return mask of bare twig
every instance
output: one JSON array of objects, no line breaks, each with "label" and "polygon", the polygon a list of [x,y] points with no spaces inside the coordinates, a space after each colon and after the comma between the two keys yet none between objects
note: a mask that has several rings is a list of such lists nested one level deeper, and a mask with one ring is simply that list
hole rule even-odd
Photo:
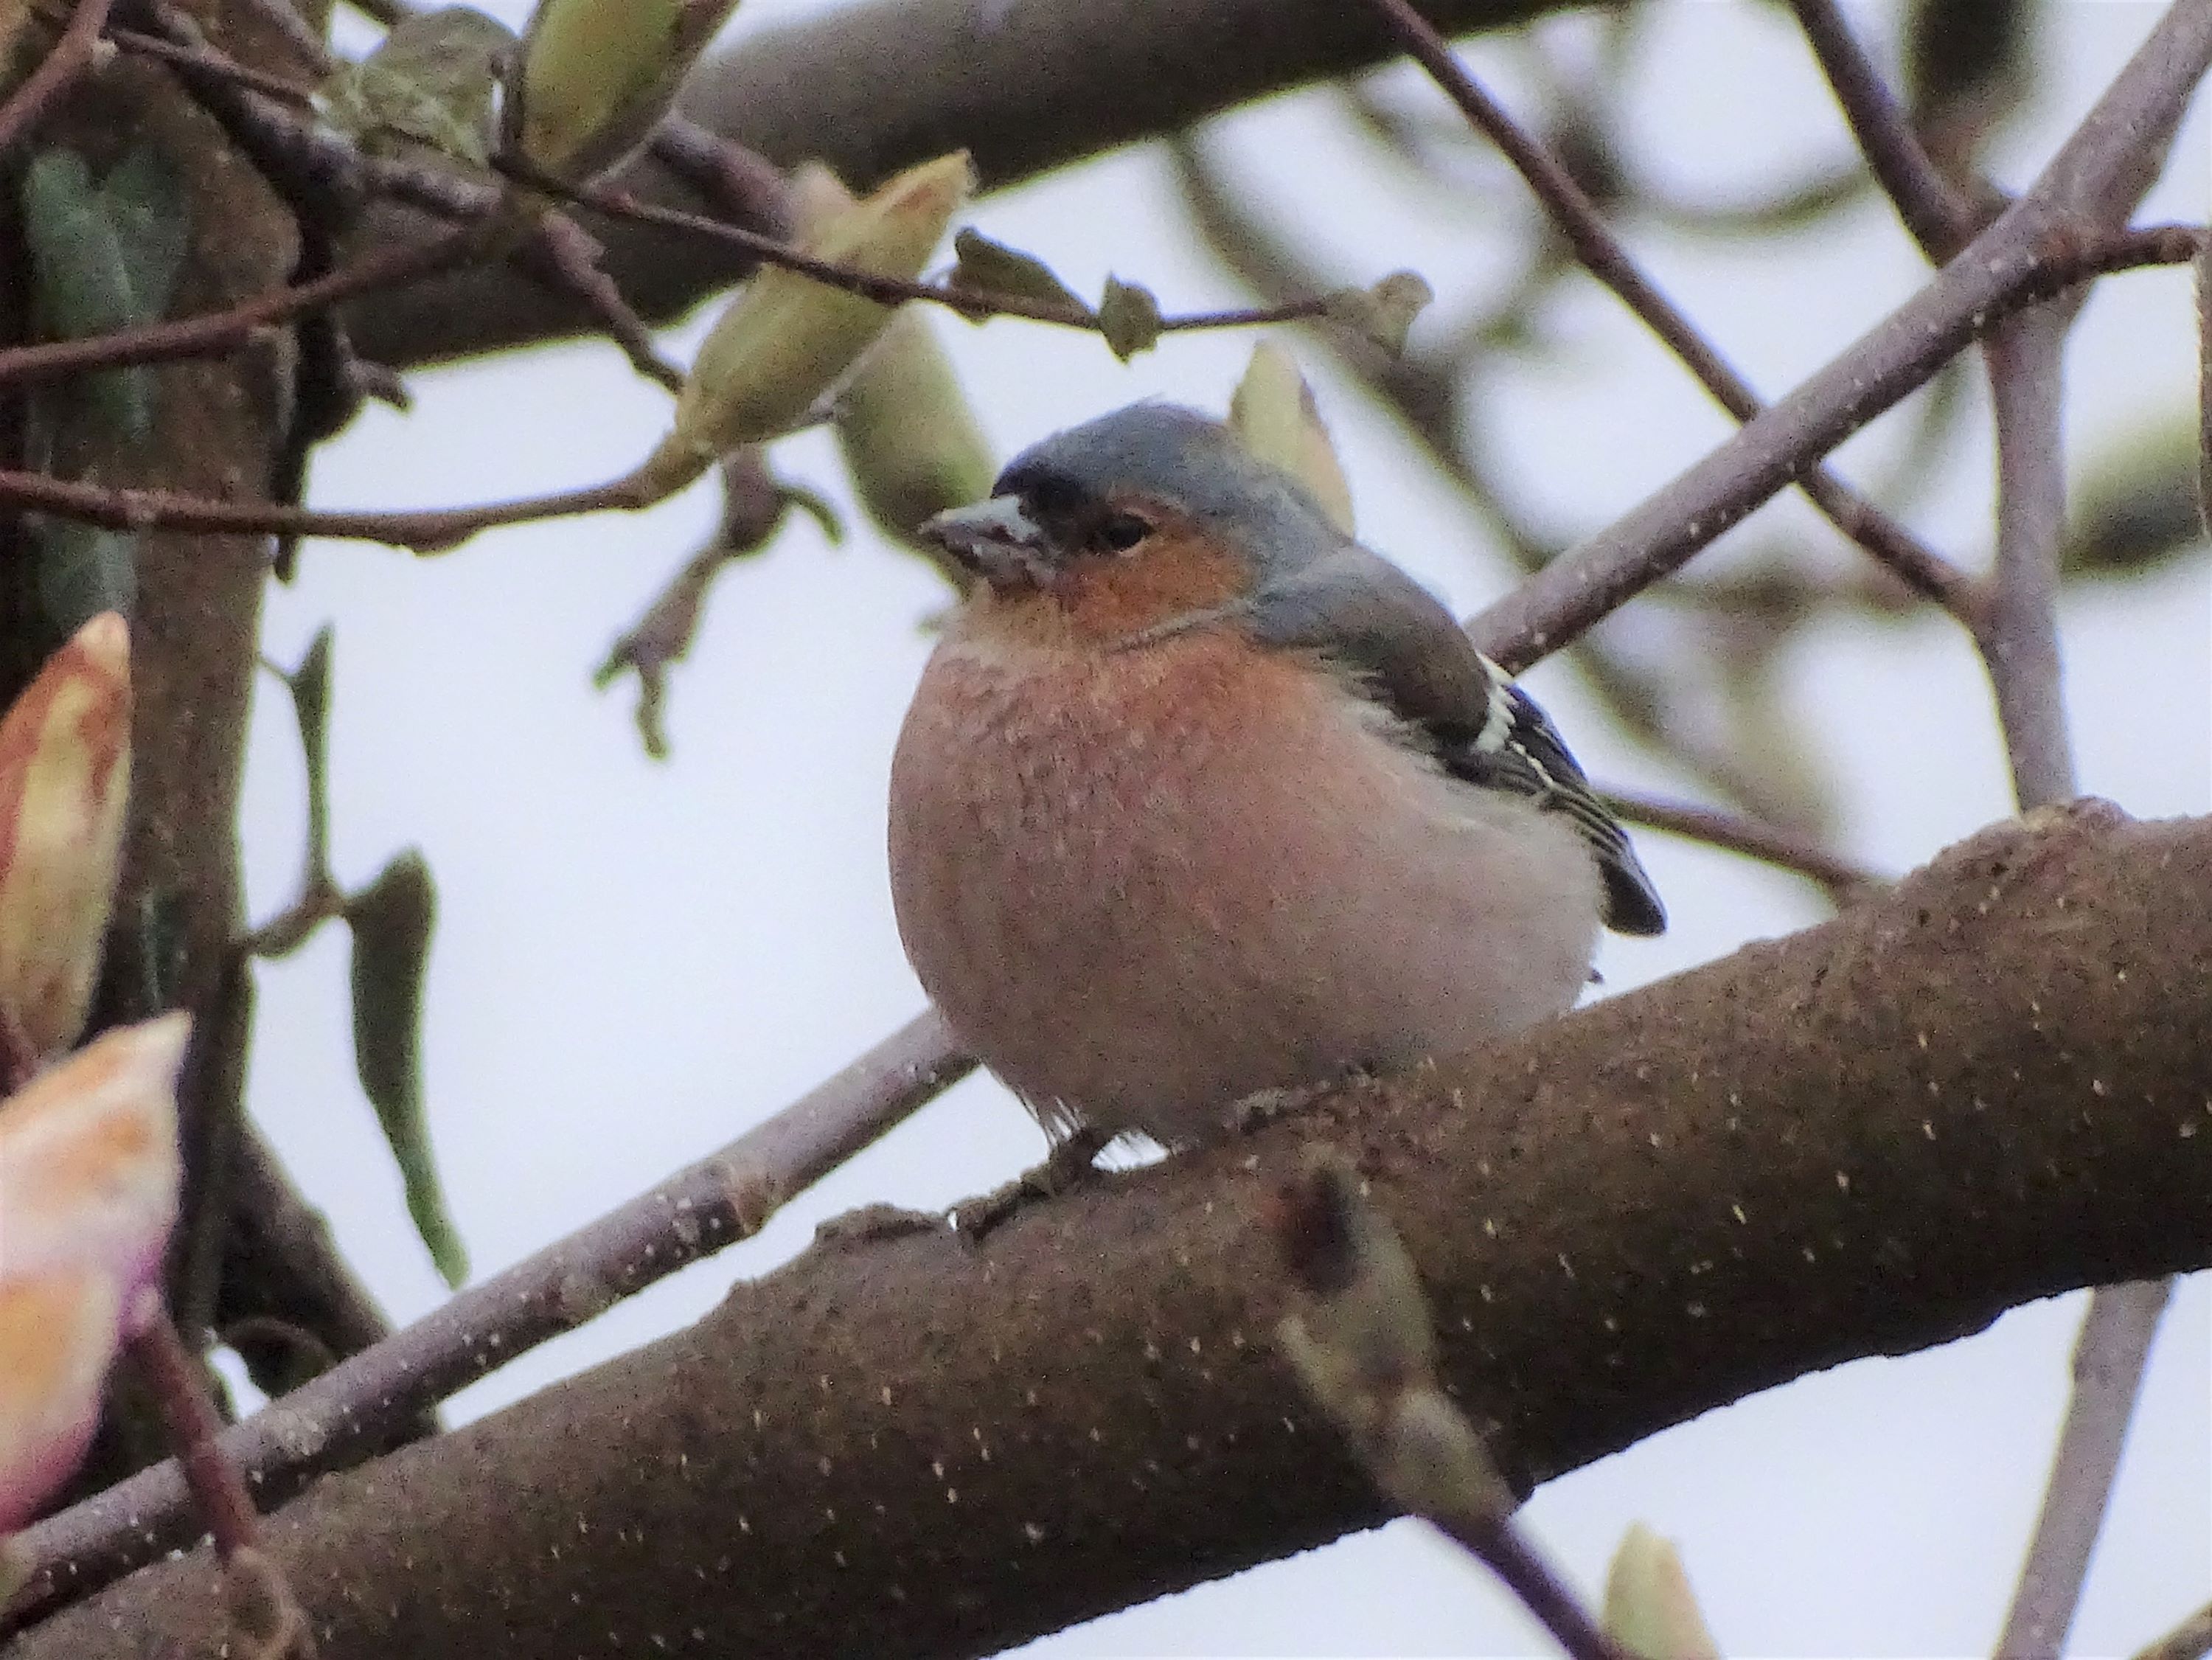
[{"label": "bare twig", "polygon": [[[2000,462],[1999,587],[2002,617],[1984,647],[2024,806],[2051,789],[2072,790],[2072,773],[2058,708],[2057,651],[2048,609],[2055,596],[2055,543],[2063,508],[2055,384],[2070,307],[2053,307],[2021,319],[1999,336],[1989,355],[1997,402]],[[2065,1643],[2099,1533],[2157,1325],[2172,1291],[2166,1284],[2130,1284],[2094,1291],[2075,1352],[2074,1383],[2035,1531],[1999,1644],[2008,1660],[2057,1657]],[[2212,59],[2212,0],[2176,0],[2112,86],[2027,194],[1974,246],[2002,236],[2011,221],[2044,236],[2089,237],[2123,222],[2159,173],[2192,92]]]},{"label": "bare twig", "polygon": [[2193,257],[2202,237],[2192,227],[2171,227],[2106,238],[2052,225],[2047,204],[2032,192],[1924,289],[1822,369],[1668,485],[1485,611],[1486,623],[1501,644],[1490,654],[1513,672],[1571,641],[1629,598],[1667,576],[1802,473],[1810,457],[1823,454],[1930,377],[1933,366],[2020,308],[2093,277],[2148,264],[2175,264]]},{"label": "bare twig", "polygon": [[112,25],[106,31],[107,38],[123,50],[232,82],[278,100],[307,107],[313,105],[315,89],[284,76],[243,64],[215,50],[183,45],[150,33]]},{"label": "bare twig", "polygon": [[131,1354],[158,1404],[197,1512],[208,1527],[224,1571],[227,1604],[252,1660],[313,1660],[315,1651],[310,1629],[279,1569],[258,1548],[258,1517],[238,1472],[217,1444],[223,1426],[210,1398],[204,1376],[157,1296],[145,1295],[143,1324],[131,1341]]},{"label": "bare twig", "polygon": [[2207,1604],[2185,1619],[2179,1627],[2136,1653],[2132,1660],[2203,1660],[2203,1657],[2212,1653],[2212,1604]]},{"label": "bare twig", "polygon": [[2212,236],[2208,236],[2195,258],[2193,268],[2199,350],[2199,412],[2197,500],[2200,524],[2208,536],[2212,536]]},{"label": "bare twig", "polygon": [[1869,168],[1918,246],[1934,264],[1944,264],[1967,242],[1988,216],[1945,175],[1926,151],[1904,110],[1857,41],[1835,0],[1792,0],[1802,28],[1832,88]]},{"label": "bare twig", "polygon": [[1821,885],[1838,905],[1886,883],[1885,879],[1817,842],[1785,828],[1739,814],[1644,795],[1607,790],[1602,795],[1607,807],[1624,820],[1738,854],[1796,873]]},{"label": "bare twig", "polygon": [[[613,216],[692,233],[750,252],[763,262],[785,267],[836,288],[889,306],[915,300],[945,307],[972,320],[1005,315],[1086,331],[1102,331],[1100,319],[1089,310],[1028,297],[889,277],[815,257],[786,242],[712,217],[646,203],[624,192],[592,185],[569,190],[576,200]],[[1323,317],[1331,309],[1328,299],[1315,297],[1273,307],[1185,313],[1162,319],[1162,332],[1262,325]]]},{"label": "bare twig", "polygon": [[0,158],[33,129],[45,114],[64,97],[92,64],[110,7],[110,0],[76,0],[65,27],[40,64],[0,107]]},{"label": "bare twig", "polygon": [[258,1519],[253,1502],[216,1443],[224,1427],[209,1397],[198,1365],[157,1298],[149,1298],[149,1314],[131,1343],[131,1353],[160,1407],[192,1502],[215,1541],[218,1554],[226,1559],[257,1541]]},{"label": "bare twig", "polygon": [[2005,1660],[2054,1659],[2063,1652],[2098,1540],[2156,1330],[2172,1295],[2172,1282],[2156,1280],[2094,1289],[2074,1353],[2073,1385],[2033,1539],[1996,1652]]},{"label": "bare twig", "polygon": [[[1816,454],[1923,381],[1948,356],[2020,307],[2090,275],[2144,263],[2177,263],[2195,255],[2197,233],[2180,228],[2077,246],[2021,251],[1990,269],[1969,260],[1955,282],[1940,279],[1839,361],[1579,553],[1551,567],[1493,610],[1525,615],[1534,606],[1555,612],[1561,633],[1531,634],[1498,660],[1516,670],[1570,639],[1643,587],[1667,575],[1785,483]],[[444,552],[485,529],[593,512],[642,510],[663,498],[636,473],[592,486],[470,508],[385,512],[312,510],[274,502],[232,502],[164,489],[105,486],[0,469],[0,503],[117,529],[300,535],[379,542],[426,553]],[[1311,313],[1303,304],[1262,312],[1223,312],[1169,320],[1168,326],[1213,327]],[[1681,513],[1681,502],[1712,488],[1723,484],[1711,513]],[[1851,374],[1851,364],[1871,358],[1880,372],[1864,380]]]},{"label": "bare twig", "polygon": [[331,306],[378,288],[413,281],[463,261],[477,240],[473,228],[463,226],[422,242],[378,248],[318,279],[270,290],[216,313],[130,328],[103,335],[0,349],[0,383],[52,380],[98,368],[216,355],[232,349],[258,328]]},{"label": "bare twig", "polygon": [[540,222],[538,241],[562,284],[588,304],[605,332],[623,351],[635,371],[672,392],[682,391],[684,374],[659,356],[650,329],[624,300],[617,286],[599,265],[599,246],[583,228],[566,215],[550,214]]},{"label": "bare twig", "polygon": [[2076,793],[2075,772],[2063,703],[2057,605],[2065,516],[2065,486],[2063,440],[2063,353],[2075,307],[2062,300],[2010,319],[1983,343],[1991,386],[1998,466],[1996,542],[1992,592],[1978,640],[1992,684],[2018,805],[2023,810],[2069,800]]},{"label": "bare twig", "polygon": [[232,502],[164,489],[105,486],[0,469],[0,502],[115,529],[142,530],[158,528],[218,534],[286,534],[379,542],[422,553],[443,553],[486,528],[599,511],[637,511],[660,499],[631,476],[584,488],[472,508],[386,512],[313,510],[273,502]]},{"label": "bare twig", "polygon": [[[933,1010],[920,1016],[807,1095],[720,1150],[565,1239],[451,1298],[425,1319],[336,1367],[222,1434],[219,1449],[270,1503],[280,1502],[310,1479],[390,1444],[390,1432],[466,1385],[681,1268],[752,1235],[792,1196],[851,1158],[973,1068]],[[36,1572],[9,1613],[11,1620],[27,1620],[43,1605],[81,1596],[156,1556],[181,1540],[187,1489],[174,1463],[144,1471],[19,1535]]]},{"label": "bare twig", "polygon": [[[1644,272],[1607,226],[1601,212],[1573,178],[1473,79],[1446,42],[1406,0],[1366,0],[1413,57],[1468,118],[1512,162],[1591,275],[1615,294],[1692,372],[1718,403],[1739,421],[1750,421],[1765,407],[1748,385],[1707,342],[1691,321]],[[1838,530],[1887,566],[1913,590],[1969,622],[1978,611],[1978,591],[1974,581],[1828,471],[1814,466],[1795,480]]]}]

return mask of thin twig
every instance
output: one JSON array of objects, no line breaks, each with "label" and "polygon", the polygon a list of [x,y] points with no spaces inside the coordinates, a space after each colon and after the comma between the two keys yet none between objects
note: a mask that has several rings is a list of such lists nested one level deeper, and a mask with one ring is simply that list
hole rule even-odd
[{"label": "thin twig", "polygon": [[275,99],[306,106],[313,106],[315,89],[283,76],[240,64],[218,52],[175,43],[155,35],[118,26],[111,26],[106,31],[108,40],[125,50],[210,76],[220,77]]},{"label": "thin twig", "polygon": [[[624,192],[593,185],[572,189],[574,199],[615,217],[690,232],[751,252],[764,263],[781,266],[848,292],[890,306],[915,300],[946,307],[974,322],[994,316],[1008,316],[1091,332],[1102,331],[1101,319],[1089,310],[1024,296],[894,278],[821,259],[777,239],[708,216],[647,203]],[[1266,325],[1323,317],[1331,309],[1328,299],[1316,297],[1266,307],[1227,309],[1164,317],[1159,325],[1163,332]]]},{"label": "thin twig", "polygon": [[1601,797],[1608,808],[1624,820],[1735,853],[1798,874],[1821,885],[1838,905],[1886,885],[1885,879],[1809,838],[1784,828],[1734,812],[1609,789]]},{"label": "thin twig", "polygon": [[2094,1288],[2075,1347],[2072,1389],[2033,1540],[1996,1651],[2004,1660],[2053,1660],[2063,1653],[2100,1533],[2156,1330],[2172,1292],[2171,1281],[2154,1280]]},{"label": "thin twig", "polygon": [[377,511],[315,510],[266,502],[232,502],[166,489],[105,486],[0,469],[0,502],[114,529],[140,531],[156,528],[216,534],[283,534],[378,542],[424,554],[445,552],[485,529],[599,511],[636,511],[655,504],[659,498],[630,475],[593,486],[463,508]]},{"label": "thin twig", "polygon": [[659,356],[650,328],[623,298],[618,288],[599,265],[601,251],[596,240],[574,219],[564,214],[548,214],[539,222],[538,243],[562,286],[583,301],[637,373],[674,393],[682,391],[685,374]]},{"label": "thin twig", "polygon": [[213,313],[124,329],[108,334],[0,349],[0,383],[45,380],[120,365],[161,362],[220,354],[232,349],[258,328],[341,303],[366,292],[416,280],[464,261],[477,240],[473,227],[461,226],[418,243],[380,247],[313,281],[274,289]]},{"label": "thin twig", "polygon": [[158,1298],[148,1298],[145,1323],[131,1341],[131,1354],[159,1406],[187,1489],[201,1519],[213,1536],[218,1555],[226,1560],[258,1541],[258,1517],[252,1498],[217,1444],[224,1427],[210,1399],[196,1359],[190,1353]]},{"label": "thin twig", "polygon": [[[853,1157],[974,1068],[934,1010],[920,1016],[816,1089],[722,1149],[562,1241],[453,1297],[422,1321],[346,1361],[222,1434],[219,1448],[269,1503],[279,1503],[310,1479],[392,1444],[390,1433],[454,1392],[680,1268],[757,1233],[787,1200]],[[18,1535],[35,1572],[8,1613],[11,1620],[26,1623],[54,1601],[76,1598],[157,1556],[182,1540],[187,1490],[173,1462],[143,1471]]]},{"label": "thin twig", "polygon": [[316,1651],[311,1630],[290,1587],[275,1561],[259,1548],[256,1507],[240,1475],[217,1444],[224,1426],[212,1402],[199,1363],[188,1349],[157,1294],[143,1292],[139,1327],[129,1342],[131,1358],[156,1401],[195,1510],[212,1536],[222,1572],[226,1607],[240,1646],[235,1651],[254,1660],[313,1660]]},{"label": "thin twig", "polygon": [[2133,1660],[2201,1660],[2212,1651],[2212,1604],[2208,1604],[2186,1618],[2180,1625],[2134,1655]]},{"label": "thin twig", "polygon": [[[1997,616],[1984,646],[2023,806],[2074,789],[2058,692],[2055,629],[2056,550],[2063,503],[2056,386],[2070,307],[2057,306],[2019,319],[1995,339],[1988,354],[1997,403],[2000,473]],[[2170,1285],[2144,1282],[2094,1290],[2075,1353],[2075,1379],[2039,1517],[1999,1644],[2008,1660],[2043,1660],[2062,1652],[2081,1593]],[[2029,192],[1974,246],[1978,248],[2018,221],[2028,234],[2087,240],[2123,222],[2159,174],[2195,87],[2212,62],[2212,0],[2177,0]]]},{"label": "thin twig", "polygon": [[45,58],[0,107],[0,158],[33,131],[46,112],[64,97],[94,62],[100,35],[110,9],[110,0],[76,0],[66,26]]},{"label": "thin twig", "polygon": [[1983,342],[1991,388],[1998,470],[1996,551],[1991,595],[1978,638],[1993,687],[2017,803],[2022,811],[2066,800],[2076,794],[2075,771],[2063,701],[2057,608],[2066,508],[2063,429],[2063,354],[2075,306],[2061,300],[2011,318]]},{"label": "thin twig", "polygon": [[1667,486],[1484,611],[1480,635],[1488,654],[1514,673],[1577,637],[1635,594],[1668,576],[1805,471],[1811,457],[1823,454],[1930,378],[1934,367],[2019,309],[2097,276],[2148,265],[2177,264],[2194,256],[2203,234],[2191,227],[2165,227],[2107,238],[2051,224],[2048,202],[2031,192],[1922,290],[1824,368]]},{"label": "thin twig", "polygon": [[1989,217],[1946,176],[1928,153],[1887,83],[1860,46],[1835,0],[1793,0],[1800,25],[1837,98],[1869,168],[1916,242],[1934,265],[1942,265],[1960,251]]},{"label": "thin twig", "polygon": [[[1749,386],[1705,338],[1692,322],[1644,273],[1606,224],[1599,209],[1565,169],[1476,82],[1441,35],[1405,0],[1365,0],[1415,59],[1517,170],[1590,274],[1617,295],[1692,372],[1716,400],[1738,421],[1751,421],[1765,407]],[[1978,584],[1827,470],[1814,466],[1794,480],[1839,531],[1889,568],[1913,590],[1969,623],[1978,611]]]}]

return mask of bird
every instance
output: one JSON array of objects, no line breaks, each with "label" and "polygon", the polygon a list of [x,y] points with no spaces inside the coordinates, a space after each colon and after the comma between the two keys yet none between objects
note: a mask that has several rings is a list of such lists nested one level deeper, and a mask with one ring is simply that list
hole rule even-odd
[{"label": "bird", "polygon": [[954,1032],[1030,1110],[1055,1144],[1139,1134],[1170,1151],[1224,1139],[1246,1102],[1455,1054],[1570,1008],[1588,982],[1601,927],[1634,936],[1662,933],[1666,915],[1650,878],[1547,717],[1418,581],[1341,531],[1291,475],[1246,452],[1227,427],[1194,409],[1145,401],[1058,433],[1017,455],[982,501],[936,515],[921,533],[972,577],[922,672],[895,748],[889,787],[888,864],[897,932],[920,982]]}]

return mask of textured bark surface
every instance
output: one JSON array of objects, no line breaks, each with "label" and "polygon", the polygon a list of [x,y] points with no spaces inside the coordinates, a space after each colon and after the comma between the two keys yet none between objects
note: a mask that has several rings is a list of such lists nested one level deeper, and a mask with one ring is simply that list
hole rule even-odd
[{"label": "textured bark surface", "polygon": [[[130,825],[97,1022],[142,1016],[155,986],[201,1017],[180,1104],[187,1165],[186,1219],[176,1236],[178,1280],[204,1282],[179,1301],[203,1314],[223,1236],[202,1233],[212,1169],[234,1145],[246,1023],[225,1014],[227,951],[240,915],[235,818],[269,546],[262,538],[145,534],[137,538],[131,648],[135,708]],[[213,311],[285,281],[297,256],[291,214],[164,70],[120,53],[112,56],[41,128],[32,152],[73,149],[99,178],[134,149],[157,153],[183,203],[188,236],[168,314]],[[40,412],[15,427],[52,431],[51,466],[58,475],[105,483],[161,486],[220,497],[262,496],[292,408],[289,337],[273,330],[237,355],[152,368],[151,427],[139,438],[125,438],[64,392],[33,391]],[[54,610],[27,531],[9,526],[17,554],[0,571],[0,675],[10,692],[79,618]],[[97,1487],[163,1450],[158,1433],[143,1442],[117,1414],[80,1483]],[[235,28],[212,6],[198,9],[210,29],[246,61],[291,67],[246,19]],[[9,317],[19,329],[28,322],[28,267],[15,256]],[[185,1266],[196,1240],[207,1240],[196,1276]]]},{"label": "textured bark surface", "polygon": [[[459,1432],[320,1484],[274,1520],[269,1540],[313,1617],[325,1658],[611,1653],[977,1654],[1370,1524],[1378,1509],[1270,1349],[1284,1287],[1261,1218],[1267,1193],[1316,1136],[1344,1148],[1405,1237],[1431,1293],[1450,1383],[1518,1481],[1542,1481],[1751,1391],[1855,1357],[1912,1351],[1979,1329],[2008,1306],[2076,1287],[2212,1264],[2212,819],[2138,824],[2091,803],[1980,834],[1891,892],[1827,924],[1626,995],[1430,1072],[1344,1092],[1309,1116],[1033,1208],[973,1249],[929,1225],[834,1235],[692,1327]],[[222,1626],[205,1553],[146,1571],[17,1639],[9,1660],[90,1660],[217,1651]]]},{"label": "textured bark surface", "polygon": [[[988,188],[999,188],[1139,139],[1165,135],[1228,108],[1303,83],[1369,67],[1394,52],[1364,9],[1336,0],[870,0],[756,35],[696,70],[684,102],[694,119],[785,165],[820,157],[858,186],[954,148],[969,149]],[[574,302],[520,277],[510,267],[433,282],[365,301],[348,316],[365,354],[398,365],[439,360],[586,331],[592,325]],[[732,281],[741,268],[727,249],[638,228],[589,221],[608,246],[606,267],[640,313],[659,321],[674,318]],[[1457,33],[1498,27],[1562,6],[1562,0],[1437,0],[1425,9],[1439,27]],[[652,201],[696,204],[664,168],[647,161],[632,164],[616,182]],[[374,235],[422,235],[428,222],[395,209],[377,216]]]}]

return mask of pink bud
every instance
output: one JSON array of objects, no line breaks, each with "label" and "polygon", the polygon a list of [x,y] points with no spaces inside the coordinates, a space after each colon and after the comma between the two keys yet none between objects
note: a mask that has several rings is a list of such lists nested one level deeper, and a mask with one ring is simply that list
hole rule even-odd
[{"label": "pink bud", "polygon": [[97,1269],[53,1274],[21,1284],[0,1284],[0,1536],[33,1517],[40,1503],[65,1481],[81,1461],[98,1422],[105,1375],[118,1343],[121,1294],[114,1280]]},{"label": "pink bud", "polygon": [[0,721],[0,1017],[11,1023],[15,1045],[38,1058],[67,1049],[82,1029],[112,904],[127,801],[131,707],[128,629],[119,613],[95,616],[52,657]]},{"label": "pink bud", "polygon": [[145,1286],[155,1275],[176,1213],[180,1172],[174,1091],[190,1030],[189,1016],[174,1014],[110,1033],[45,1073],[0,1105],[0,1533],[21,1523],[76,1468],[98,1420],[101,1382]]}]

